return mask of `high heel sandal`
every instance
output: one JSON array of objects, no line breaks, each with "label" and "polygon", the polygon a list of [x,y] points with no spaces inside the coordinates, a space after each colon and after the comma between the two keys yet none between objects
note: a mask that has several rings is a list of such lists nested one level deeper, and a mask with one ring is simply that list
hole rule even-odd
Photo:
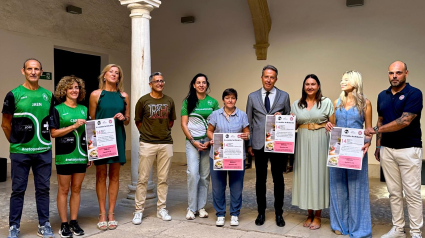
[{"label": "high heel sandal", "polygon": [[[98,229],[103,231],[108,229],[108,223],[106,221],[102,221],[97,223],[97,227]],[[100,214],[99,215],[99,220],[101,216],[105,216],[107,214],[102,213]]]},{"label": "high heel sandal", "polygon": [[[117,228],[118,224],[119,223],[115,220],[111,220],[113,221],[108,221],[107,226],[108,229],[113,230]],[[114,215],[114,213],[108,213],[108,215]]]}]

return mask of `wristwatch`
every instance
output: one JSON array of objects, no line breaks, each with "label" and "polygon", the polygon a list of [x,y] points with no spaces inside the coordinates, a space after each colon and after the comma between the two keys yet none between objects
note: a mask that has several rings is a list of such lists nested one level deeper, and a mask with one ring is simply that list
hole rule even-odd
[{"label": "wristwatch", "polygon": [[373,127],[373,131],[374,130],[376,134],[378,134],[378,130],[379,130],[378,126],[374,126],[376,127]]}]

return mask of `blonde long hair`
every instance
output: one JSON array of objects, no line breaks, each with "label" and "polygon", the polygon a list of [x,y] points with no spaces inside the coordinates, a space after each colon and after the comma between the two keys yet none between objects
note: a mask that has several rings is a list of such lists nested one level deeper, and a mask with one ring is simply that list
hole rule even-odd
[{"label": "blonde long hair", "polygon": [[[353,98],[354,96],[355,105],[354,105],[357,109],[358,110],[360,115],[363,115],[366,108],[366,97],[363,93],[363,89],[362,76],[359,71],[347,71],[343,74],[342,79],[347,78],[350,85],[354,88],[352,92]],[[345,108],[347,101],[347,93],[343,90],[340,95],[340,103],[338,107],[337,105],[337,109]]]},{"label": "blonde long hair", "polygon": [[99,89],[104,89],[106,84],[104,78],[105,74],[113,67],[115,67],[119,69],[119,77],[118,79],[119,81],[116,86],[117,87],[117,91],[122,92],[123,92],[123,78],[124,80],[123,72],[122,68],[119,65],[115,64],[108,64],[102,71],[98,78],[99,80]]}]

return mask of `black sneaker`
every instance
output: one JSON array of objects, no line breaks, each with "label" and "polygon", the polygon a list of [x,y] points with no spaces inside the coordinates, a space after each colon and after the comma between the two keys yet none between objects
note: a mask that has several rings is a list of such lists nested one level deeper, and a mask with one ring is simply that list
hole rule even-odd
[{"label": "black sneaker", "polygon": [[84,234],[84,230],[79,226],[77,221],[73,222],[70,222],[69,225],[70,230],[72,231],[74,235],[79,236],[85,235]]},{"label": "black sneaker", "polygon": [[68,238],[73,237],[73,235],[71,231],[68,223],[64,223],[66,224],[61,224],[61,229],[60,227],[59,234],[60,234],[62,238]]}]

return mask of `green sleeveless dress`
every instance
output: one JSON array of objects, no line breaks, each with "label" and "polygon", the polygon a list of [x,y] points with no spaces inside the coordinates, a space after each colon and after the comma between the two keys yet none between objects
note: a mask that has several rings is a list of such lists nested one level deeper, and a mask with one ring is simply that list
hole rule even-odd
[{"label": "green sleeveless dress", "polygon": [[[126,104],[125,99],[120,92],[111,92],[103,90],[99,98],[98,103],[96,110],[96,119],[113,118],[117,113],[121,112],[125,116]],[[116,136],[117,142],[118,156],[105,159],[95,160],[93,164],[98,165],[115,163],[119,163],[123,166],[126,162],[125,151],[125,146],[126,136],[123,122],[115,118],[115,124]]]}]

